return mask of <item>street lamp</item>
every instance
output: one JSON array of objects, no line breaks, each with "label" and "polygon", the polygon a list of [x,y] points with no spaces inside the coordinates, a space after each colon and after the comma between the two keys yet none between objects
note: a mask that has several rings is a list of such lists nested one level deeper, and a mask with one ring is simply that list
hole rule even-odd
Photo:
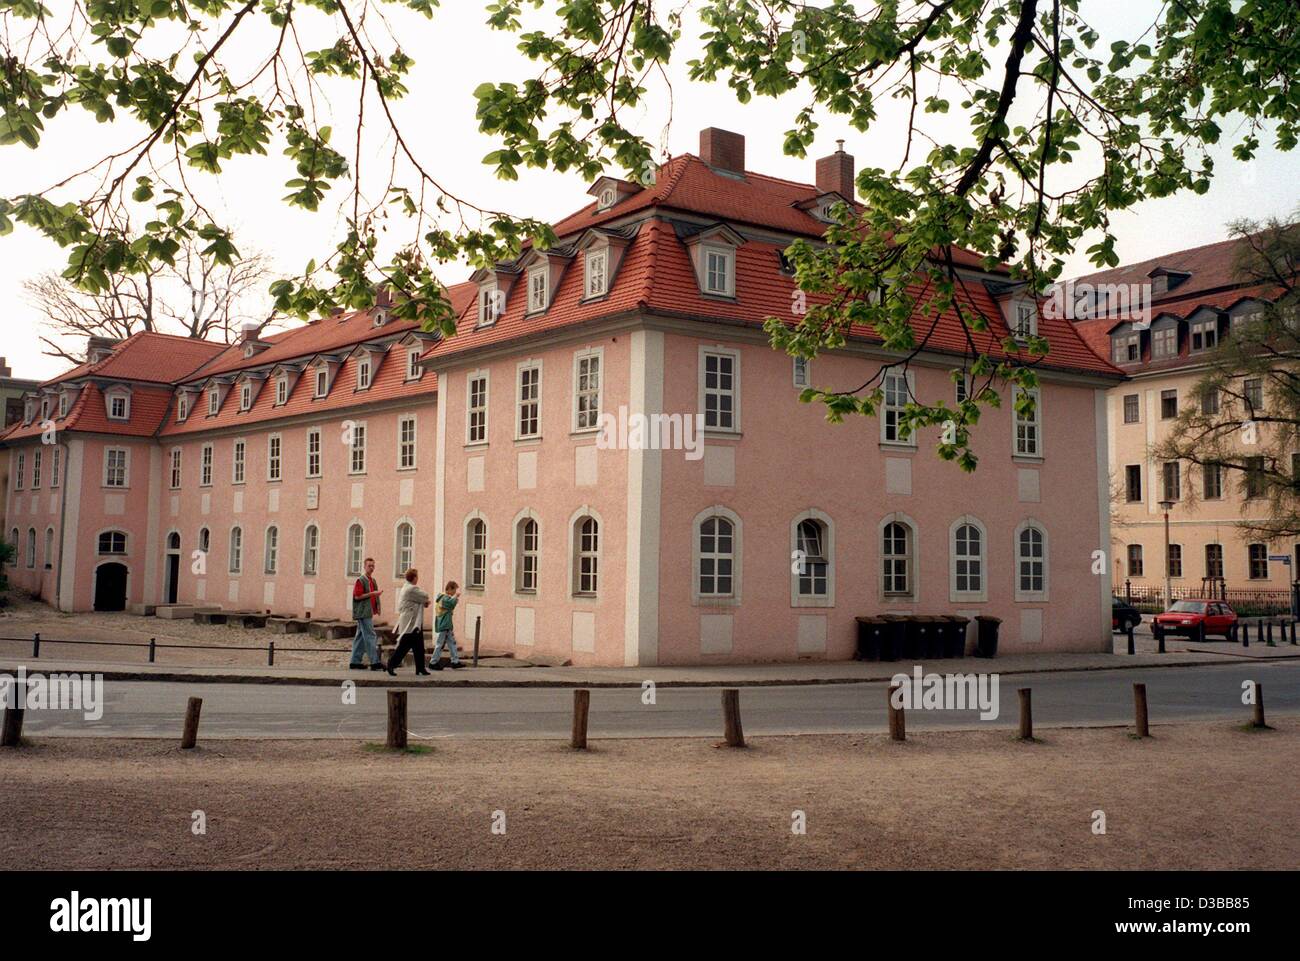
[{"label": "street lamp", "polygon": [[[1165,573],[1164,582],[1165,606],[1167,611],[1172,605],[1172,596],[1170,565],[1170,528],[1169,513],[1176,503],[1172,500],[1163,500],[1158,503],[1164,514],[1164,563]],[[1159,638],[1159,653],[1165,653],[1163,631]]]}]

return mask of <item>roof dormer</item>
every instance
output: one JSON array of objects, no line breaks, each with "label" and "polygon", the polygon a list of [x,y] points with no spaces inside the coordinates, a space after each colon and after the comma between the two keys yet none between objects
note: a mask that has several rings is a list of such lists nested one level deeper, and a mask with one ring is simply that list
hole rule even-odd
[{"label": "roof dormer", "polygon": [[704,294],[716,297],[736,297],[736,250],[747,241],[727,224],[717,223],[689,233],[682,237],[691,257],[700,291]]},{"label": "roof dormer", "polygon": [[390,345],[389,350],[398,352],[402,359],[403,379],[407,381],[421,380],[424,371],[421,363],[421,359],[428,346],[437,341],[439,337],[434,333],[422,331],[412,331],[405,336]]},{"label": "roof dormer", "polygon": [[129,420],[131,415],[131,400],[132,392],[130,387],[124,384],[114,384],[102,389],[106,415],[110,421],[124,422]]},{"label": "roof dormer", "polygon": [[1162,296],[1173,290],[1191,278],[1192,272],[1185,270],[1171,267],[1167,267],[1162,265],[1155,268],[1147,274],[1152,283],[1152,297],[1154,298]]},{"label": "roof dormer", "polygon": [[109,358],[121,341],[117,339],[91,335],[87,340],[86,363],[91,364],[97,364]]},{"label": "roof dormer", "polygon": [[617,231],[594,228],[585,232],[575,245],[575,250],[581,252],[583,264],[583,287],[582,300],[595,300],[607,296],[612,288],[627,247],[632,242],[632,235]]},{"label": "roof dormer", "polygon": [[244,412],[251,410],[260,392],[262,386],[267,379],[267,374],[263,371],[246,372],[237,379],[239,411]]},{"label": "roof dormer", "polygon": [[235,378],[227,376],[225,377],[214,377],[204,385],[203,392],[205,411],[205,416],[212,417],[218,415]]},{"label": "roof dormer", "polygon": [[517,267],[498,264],[489,268],[481,268],[473,273],[470,279],[479,285],[477,300],[477,326],[488,326],[492,324],[504,314],[510,292],[519,275]]},{"label": "roof dormer", "polygon": [[277,407],[285,405],[291,397],[303,370],[305,365],[301,363],[281,363],[272,368],[269,376],[272,392],[272,404]]},{"label": "roof dormer", "polygon": [[587,192],[597,198],[596,212],[602,212],[615,206],[625,198],[641,191],[644,187],[634,182],[608,176],[602,176],[594,182]]},{"label": "roof dormer", "polygon": [[821,193],[814,197],[797,203],[793,205],[798,209],[804,210],[820,221],[830,224],[836,222],[833,212],[837,204],[846,204],[852,207],[852,202],[841,193],[832,191]]},{"label": "roof dormer", "polygon": [[548,309],[565,271],[574,258],[574,251],[570,246],[543,251],[533,250],[521,260],[520,267],[525,279],[525,314],[540,314]]},{"label": "roof dormer", "polygon": [[353,350],[350,356],[355,374],[354,391],[367,391],[374,382],[387,351],[387,344],[368,343],[359,345]]},{"label": "roof dormer", "polygon": [[77,384],[64,385],[58,392],[57,416],[61,419],[67,416],[80,396],[83,385]]},{"label": "roof dormer", "polygon": [[312,359],[307,366],[307,370],[311,379],[312,399],[321,399],[327,397],[332,384],[343,359],[337,355],[322,354]]},{"label": "roof dormer", "polygon": [[270,347],[271,343],[260,339],[258,335],[260,325],[253,323],[247,323],[242,326],[240,336],[237,342],[241,350],[241,355],[246,359],[250,358]]}]

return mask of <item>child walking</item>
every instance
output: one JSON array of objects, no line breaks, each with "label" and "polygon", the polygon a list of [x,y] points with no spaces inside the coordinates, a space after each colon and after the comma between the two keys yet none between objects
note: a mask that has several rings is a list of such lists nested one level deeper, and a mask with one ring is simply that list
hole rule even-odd
[{"label": "child walking", "polygon": [[452,669],[464,667],[460,661],[453,628],[453,612],[458,602],[460,593],[459,585],[454,580],[447,583],[444,592],[436,596],[435,603],[435,628],[437,638],[429,666],[430,670],[442,670],[441,655],[445,644],[449,649]]}]

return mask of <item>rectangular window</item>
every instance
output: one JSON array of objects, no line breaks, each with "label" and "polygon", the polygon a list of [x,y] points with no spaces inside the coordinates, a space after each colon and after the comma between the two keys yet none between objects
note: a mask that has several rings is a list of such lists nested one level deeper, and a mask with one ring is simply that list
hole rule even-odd
[{"label": "rectangular window", "polygon": [[1015,452],[1017,456],[1034,457],[1041,456],[1041,414],[1040,393],[1037,389],[1026,391],[1013,387],[1013,405],[1017,395],[1027,395],[1033,401],[1033,411],[1027,414],[1023,413],[1018,409],[1014,410],[1015,430]]},{"label": "rectangular window", "polygon": [[[184,422],[188,414],[188,397],[184,394],[180,394],[177,399],[177,422]],[[66,416],[66,397],[60,399],[60,417]]]},{"label": "rectangular window", "polygon": [[267,477],[269,481],[279,481],[281,477],[281,452],[282,448],[280,435],[276,434],[268,436],[268,466]]},{"label": "rectangular window", "polygon": [[51,488],[57,488],[60,483],[61,449],[57,444],[52,450],[51,463],[51,480],[50,484]]},{"label": "rectangular window", "polygon": [[1180,466],[1178,462],[1165,462],[1162,466],[1162,482],[1163,496],[1162,501],[1179,501],[1181,497]]},{"label": "rectangular window", "polygon": [[486,443],[487,405],[488,383],[487,373],[470,375],[468,382],[467,421],[467,444]]},{"label": "rectangular window", "polygon": [[312,428],[307,431],[306,443],[307,447],[306,452],[306,477],[311,478],[319,478],[321,474],[321,428]]},{"label": "rectangular window", "polygon": [[398,465],[399,469],[410,469],[416,467],[416,418],[412,416],[404,416],[399,419],[398,427],[399,437],[399,454]]},{"label": "rectangular window", "polygon": [[122,420],[127,419],[128,414],[127,399],[124,395],[115,395],[110,398],[109,407],[109,416],[114,419]]},{"label": "rectangular window", "polygon": [[245,465],[246,445],[243,440],[236,440],[233,446],[232,475],[232,482],[238,484],[244,483],[245,479]]},{"label": "rectangular window", "polygon": [[173,448],[170,457],[170,488],[174,490],[181,488],[182,476],[182,452],[181,448]]},{"label": "rectangular window", "polygon": [[252,387],[250,383],[246,382],[241,386],[240,401],[240,411],[246,411],[250,409],[252,400]]},{"label": "rectangular window", "polygon": [[1191,341],[1190,348],[1191,352],[1198,352],[1212,349],[1218,345],[1218,323],[1217,319],[1198,321],[1191,326]]},{"label": "rectangular window", "polygon": [[967,400],[969,393],[969,389],[967,383],[966,373],[963,371],[961,375],[955,382],[955,403],[960,404]]},{"label": "rectangular window", "polygon": [[1161,391],[1160,399],[1161,419],[1171,419],[1176,418],[1178,412],[1177,389],[1168,389]]},{"label": "rectangular window", "polygon": [[736,355],[706,350],[703,355],[703,404],[706,430],[736,431]]},{"label": "rectangular window", "polygon": [[1126,477],[1126,498],[1129,503],[1142,502],[1142,467],[1138,465],[1129,465],[1125,467]]},{"label": "rectangular window", "polygon": [[539,436],[540,426],[539,422],[540,400],[540,367],[535,363],[520,367],[518,373],[517,416],[517,438],[521,439]]},{"label": "rectangular window", "polygon": [[1222,498],[1222,467],[1218,464],[1206,464],[1202,466],[1203,482],[1203,497],[1207,500],[1216,500]]},{"label": "rectangular window", "polygon": [[1176,324],[1152,331],[1152,359],[1160,359],[1176,356],[1178,351],[1177,340],[1178,331]]},{"label": "rectangular window", "polygon": [[277,405],[283,405],[287,402],[288,396],[288,382],[287,378],[282,377],[277,380],[276,391],[276,401]]},{"label": "rectangular window", "polygon": [[881,410],[882,440],[887,443],[909,444],[914,442],[912,434],[905,435],[902,420],[902,414],[910,396],[908,375],[903,372],[891,371],[885,374],[883,385],[883,405]]},{"label": "rectangular window", "polygon": [[356,384],[357,390],[365,390],[370,386],[371,376],[371,359],[367,356],[359,358],[357,366]]},{"label": "rectangular window", "polygon": [[1023,340],[1036,334],[1037,311],[1035,305],[1026,303],[1017,303],[1015,307],[1015,322],[1013,334],[1016,340]]},{"label": "rectangular window", "polygon": [[503,314],[504,298],[496,284],[480,286],[478,301],[478,325],[483,326],[494,323]]},{"label": "rectangular window", "polygon": [[122,448],[108,448],[105,453],[105,472],[104,487],[120,488],[125,487],[127,483],[127,450]]},{"label": "rectangular window", "polygon": [[366,428],[364,424],[356,423],[352,429],[352,441],[350,447],[350,474],[363,474],[366,469]]},{"label": "rectangular window", "polygon": [[706,293],[728,296],[734,295],[734,250],[704,249],[705,281],[704,289]]},{"label": "rectangular window", "polygon": [[1183,577],[1181,544],[1168,544],[1168,576],[1172,578],[1179,578]]},{"label": "rectangular window", "polygon": [[15,482],[15,490],[23,490],[25,482],[25,464],[26,460],[25,455],[26,454],[19,452],[16,459]]},{"label": "rectangular window", "polygon": [[601,402],[601,352],[589,352],[576,355],[575,362],[575,391],[574,430],[579,431],[594,429],[598,426]]},{"label": "rectangular window", "polygon": [[[793,386],[797,389],[804,389],[810,386],[810,368],[808,358],[797,356],[792,358],[792,376]],[[963,385],[960,381],[957,389],[960,396]],[[962,399],[959,395],[958,401]]]},{"label": "rectangular window", "polygon": [[1201,412],[1205,415],[1217,415],[1220,410],[1220,396],[1217,390],[1212,388],[1202,391],[1200,399]]},{"label": "rectangular window", "polygon": [[218,389],[215,388],[209,391],[208,400],[208,413],[210,417],[218,414],[220,397]]},{"label": "rectangular window", "polygon": [[1128,571],[1128,577],[1139,577],[1143,576],[1143,549],[1141,545],[1129,545],[1127,549]]},{"label": "rectangular window", "polygon": [[323,367],[318,369],[316,373],[315,390],[315,397],[322,398],[326,396],[328,391],[328,369]]},{"label": "rectangular window", "polygon": [[265,574],[277,574],[278,562],[278,528],[273,526],[268,528],[265,534],[264,569]]},{"label": "rectangular window", "polygon": [[1245,495],[1248,499],[1264,496],[1266,486],[1265,463],[1262,455],[1243,458],[1244,473]]},{"label": "rectangular window", "polygon": [[548,307],[548,282],[549,268],[545,265],[541,265],[532,269],[528,273],[528,308],[530,313],[542,312]]},{"label": "rectangular window", "polygon": [[419,348],[413,348],[407,351],[407,369],[406,380],[419,380],[423,371],[420,363],[421,352]]},{"label": "rectangular window", "polygon": [[608,250],[588,250],[584,256],[585,282],[585,297],[590,298],[604,295],[607,291]]},{"label": "rectangular window", "polygon": [[1123,411],[1124,423],[1129,424],[1134,423],[1138,423],[1140,419],[1140,400],[1139,395],[1135,394],[1124,395],[1123,402]]},{"label": "rectangular window", "polygon": [[1249,575],[1250,580],[1267,580],[1269,576],[1267,549],[1265,544],[1255,543],[1248,545]]},{"label": "rectangular window", "polygon": [[213,446],[210,444],[206,444],[202,447],[201,454],[201,470],[200,485],[206,487],[211,486],[212,482],[213,460]]},{"label": "rectangular window", "polygon": [[229,572],[233,574],[241,573],[242,567],[242,528],[236,527],[231,529],[230,541],[229,564]]},{"label": "rectangular window", "polygon": [[1221,544],[1206,544],[1205,551],[1206,577],[1223,578],[1223,549]]},{"label": "rectangular window", "polygon": [[1112,338],[1112,352],[1113,362],[1118,364],[1133,363],[1140,360],[1140,334],[1136,333],[1121,335]]},{"label": "rectangular window", "polygon": [[32,489],[39,489],[41,485],[42,463],[42,451],[38,449],[33,454]]},{"label": "rectangular window", "polygon": [[1258,378],[1250,378],[1243,381],[1243,391],[1248,407],[1252,413],[1263,409],[1263,380]]}]

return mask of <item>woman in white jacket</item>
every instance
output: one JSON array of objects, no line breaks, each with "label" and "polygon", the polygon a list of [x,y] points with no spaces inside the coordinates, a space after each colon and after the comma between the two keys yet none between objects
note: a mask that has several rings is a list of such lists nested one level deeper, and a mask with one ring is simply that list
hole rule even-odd
[{"label": "woman in white jacket", "polygon": [[398,645],[386,664],[387,673],[396,676],[395,667],[400,664],[408,651],[414,651],[416,675],[426,675],[430,673],[425,666],[425,650],[423,634],[423,623],[424,611],[431,603],[428,593],[417,586],[419,576],[417,569],[411,568],[405,574],[406,584],[399,590],[398,597],[396,634],[398,638]]}]

